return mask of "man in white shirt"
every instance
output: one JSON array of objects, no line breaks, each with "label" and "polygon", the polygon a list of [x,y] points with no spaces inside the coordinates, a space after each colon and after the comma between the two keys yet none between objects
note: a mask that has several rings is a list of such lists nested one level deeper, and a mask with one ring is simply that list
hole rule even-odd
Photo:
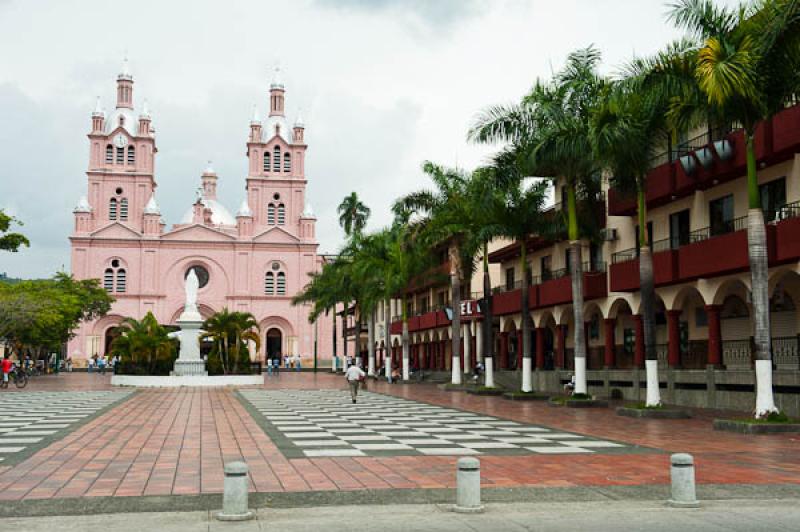
[{"label": "man in white shirt", "polygon": [[354,405],[357,401],[357,395],[360,381],[362,381],[366,376],[365,372],[355,364],[351,364],[345,373],[345,377],[349,384],[352,401]]}]

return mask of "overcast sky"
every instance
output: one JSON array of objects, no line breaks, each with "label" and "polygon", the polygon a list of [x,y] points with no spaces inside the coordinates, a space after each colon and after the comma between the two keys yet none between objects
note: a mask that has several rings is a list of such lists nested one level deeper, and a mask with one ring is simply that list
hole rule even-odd
[{"label": "overcast sky", "polygon": [[116,76],[126,51],[135,81],[134,95],[137,107],[147,98],[157,132],[156,193],[167,224],[171,226],[190,205],[208,159],[219,173],[219,198],[234,213],[243,198],[246,172],[245,144],[253,103],[266,113],[270,72],[276,61],[282,66],[289,120],[302,108],[306,126],[308,195],[318,217],[317,231],[322,251],[335,251],[343,239],[334,210],[343,196],[355,189],[372,210],[371,229],[389,222],[388,206],[398,195],[427,185],[419,166],[425,160],[471,168],[482,162],[491,149],[468,144],[464,136],[476,113],[486,105],[516,101],[536,80],[558,69],[569,51],[594,43],[604,54],[605,70],[612,73],[634,54],[649,54],[679,35],[666,20],[663,0],[444,0],[140,1],[135,2],[0,0],[0,206],[24,221],[23,231],[31,240],[31,249],[0,255],[0,272],[22,277],[48,276],[63,266],[69,270],[69,235],[73,224],[72,209],[85,190],[90,116],[98,94],[109,111],[114,105]]}]

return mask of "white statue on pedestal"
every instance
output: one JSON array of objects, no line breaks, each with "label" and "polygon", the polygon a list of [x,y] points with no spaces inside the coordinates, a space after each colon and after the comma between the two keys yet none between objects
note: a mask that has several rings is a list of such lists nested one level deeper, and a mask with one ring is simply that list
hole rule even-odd
[{"label": "white statue on pedestal", "polygon": [[204,362],[200,356],[199,341],[200,337],[205,331],[201,329],[203,321],[197,306],[197,295],[199,288],[199,281],[193,268],[186,277],[185,286],[185,294],[186,298],[183,312],[177,321],[181,330],[169,334],[170,338],[178,338],[180,343],[179,356],[175,363],[174,374],[179,375],[200,375],[207,374]]}]

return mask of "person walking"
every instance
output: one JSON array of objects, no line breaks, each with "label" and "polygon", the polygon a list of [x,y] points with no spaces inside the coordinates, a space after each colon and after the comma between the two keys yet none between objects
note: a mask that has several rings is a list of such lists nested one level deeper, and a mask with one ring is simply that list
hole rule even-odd
[{"label": "person walking", "polygon": [[103,356],[98,358],[97,363],[98,370],[100,374],[104,375],[106,372],[106,361],[105,356]]},{"label": "person walking", "polygon": [[4,388],[8,386],[9,376],[12,370],[13,366],[12,362],[10,358],[10,354],[6,353],[4,357],[0,363],[0,369],[2,372],[2,384]]},{"label": "person walking", "polygon": [[96,357],[96,354],[88,359],[87,366],[87,371],[88,373],[92,373],[94,369]]},{"label": "person walking", "polygon": [[366,377],[366,373],[355,364],[351,364],[345,373],[345,377],[349,384],[351,397],[353,405],[357,402],[357,397],[359,385]]},{"label": "person walking", "polygon": [[294,355],[294,365],[295,371],[301,371],[301,358],[298,354]]},{"label": "person walking", "polygon": [[272,360],[270,357],[266,362],[268,376],[272,376],[273,371],[272,364]]}]

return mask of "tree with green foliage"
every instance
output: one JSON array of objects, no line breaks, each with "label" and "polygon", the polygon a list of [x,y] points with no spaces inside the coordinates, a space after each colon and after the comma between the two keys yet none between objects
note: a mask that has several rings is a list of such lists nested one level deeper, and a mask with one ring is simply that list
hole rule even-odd
[{"label": "tree with green foliage", "polygon": [[94,320],[107,314],[114,300],[101,286],[98,279],[76,280],[64,273],[58,273],[52,279],[40,280],[27,280],[12,284],[0,282],[0,338],[4,338],[18,356],[30,355],[34,359],[44,358],[46,354],[59,351],[65,343],[74,336],[74,332],[81,322]]},{"label": "tree with green foliage", "polygon": [[110,354],[120,357],[120,365],[119,372],[124,373],[155,375],[168,375],[172,368],[177,357],[178,343],[176,339],[170,338],[170,330],[159,324],[152,312],[148,312],[140,321],[133,318],[125,318],[117,329],[119,335],[112,341]]},{"label": "tree with green foliage", "polygon": [[483,230],[495,237],[506,237],[520,244],[520,260],[521,282],[520,301],[523,361],[521,392],[532,392],[532,366],[531,323],[529,301],[529,290],[530,272],[528,264],[527,247],[528,239],[532,236],[537,235],[545,238],[554,232],[556,225],[543,215],[543,206],[547,197],[548,183],[543,180],[530,179],[526,171],[526,152],[513,149],[508,149],[495,156],[495,166],[484,170],[493,176],[496,185],[485,207],[487,224]]},{"label": "tree with green foliage", "polygon": [[756,368],[756,396],[755,417],[761,418],[777,411],[772,389],[767,241],[759,187],[754,139],[758,123],[769,119],[795,99],[800,89],[800,3],[794,0],[763,0],[730,8],[717,6],[711,0],[675,0],[670,13],[671,21],[688,33],[687,44],[674,52],[657,56],[646,65],[648,73],[640,82],[653,90],[661,90],[670,100],[668,117],[674,131],[685,131],[701,125],[708,128],[738,125],[743,128],[747,171],[748,209],[747,232],[751,280]]},{"label": "tree with green foliage", "polygon": [[451,382],[456,385],[461,384],[461,325],[460,314],[462,286],[469,284],[474,268],[474,256],[482,244],[476,234],[482,229],[478,224],[479,218],[474,215],[473,208],[475,201],[470,196],[472,175],[457,169],[448,168],[426,161],[423,165],[423,169],[433,183],[434,189],[412,192],[398,199],[393,209],[397,213],[408,213],[422,215],[417,223],[421,225],[427,236],[435,245],[447,245],[450,268],[451,305],[452,309],[451,330],[452,347],[451,351],[452,363]]},{"label": "tree with green foliage", "polygon": [[478,142],[509,141],[516,150],[527,153],[527,164],[531,175],[566,181],[567,236],[570,243],[570,268],[574,324],[574,339],[576,394],[586,394],[586,345],[584,339],[583,316],[584,308],[583,287],[582,238],[590,236],[581,231],[578,200],[581,195],[590,201],[598,190],[600,165],[593,150],[590,132],[592,112],[606,89],[607,81],[597,73],[601,55],[594,47],[588,47],[569,54],[565,67],[554,75],[551,81],[538,81],[519,105],[490,107],[480,115],[469,132],[469,138]]},{"label": "tree with green foliage", "polygon": [[365,227],[371,212],[369,208],[359,199],[356,192],[353,192],[345,197],[338,207],[337,211],[339,215],[339,222],[348,237],[354,234],[361,233]]},{"label": "tree with green foliage", "polygon": [[609,184],[622,195],[635,194],[637,204],[639,272],[642,316],[647,379],[646,406],[656,407],[661,404],[658,375],[658,367],[655,337],[655,300],[654,275],[651,244],[647,226],[647,204],[646,200],[647,176],[658,150],[662,148],[660,140],[668,138],[669,129],[666,117],[669,101],[658,91],[649,91],[639,83],[639,77],[649,75],[648,70],[641,71],[641,66],[650,61],[639,61],[628,68],[632,76],[618,81],[595,110],[592,120],[592,136],[596,157],[603,162],[610,174]]},{"label": "tree with green foliage", "polygon": [[22,225],[22,222],[7,214],[0,208],[0,250],[13,252],[17,252],[21,246],[30,247],[30,242],[26,237],[20,233],[10,232],[11,228],[14,224]]},{"label": "tree with green foliage", "polygon": [[209,373],[238,374],[242,371],[249,371],[250,357],[248,343],[252,342],[255,346],[255,351],[258,352],[261,344],[258,324],[255,318],[251,313],[235,311],[231,312],[226,308],[216,313],[203,322],[202,328],[205,332],[200,339],[210,339],[213,343],[212,351],[209,355]]}]

